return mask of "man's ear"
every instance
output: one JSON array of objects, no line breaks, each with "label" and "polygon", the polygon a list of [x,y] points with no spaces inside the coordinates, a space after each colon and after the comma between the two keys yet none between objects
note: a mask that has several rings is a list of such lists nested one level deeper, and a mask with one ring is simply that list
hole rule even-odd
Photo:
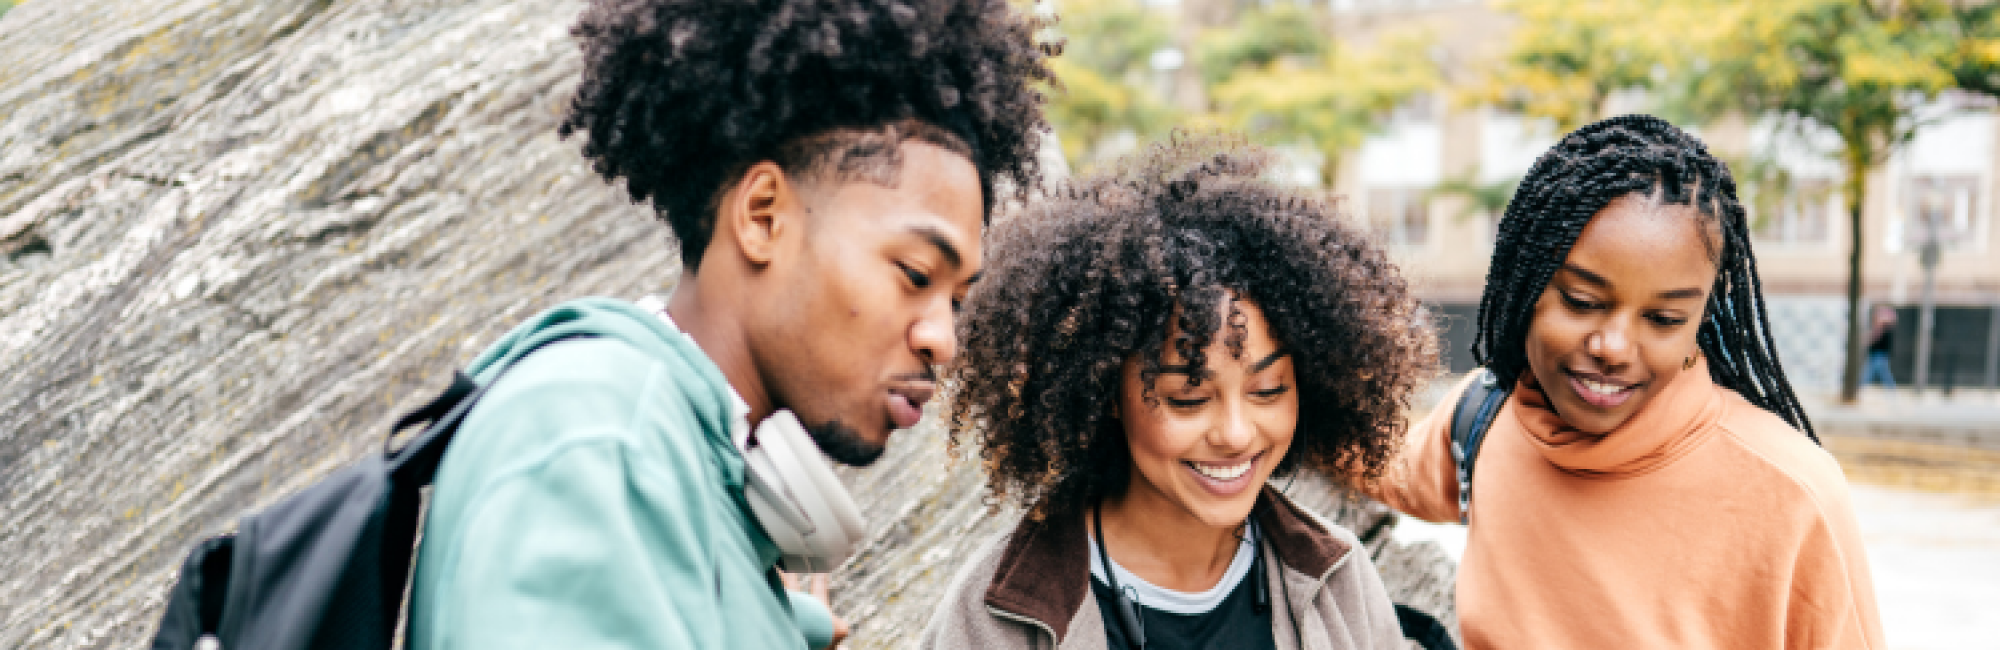
[{"label": "man's ear", "polygon": [[794,217],[802,207],[796,186],[777,164],[767,161],[750,166],[719,207],[716,239],[731,242],[744,259],[755,267],[768,264],[776,253],[779,239],[798,225]]}]

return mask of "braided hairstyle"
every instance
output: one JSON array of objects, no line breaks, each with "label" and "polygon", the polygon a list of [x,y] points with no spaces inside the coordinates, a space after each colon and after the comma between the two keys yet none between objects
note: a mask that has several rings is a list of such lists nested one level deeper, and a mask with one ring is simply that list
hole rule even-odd
[{"label": "braided hairstyle", "polygon": [[1615,199],[1636,194],[1666,204],[1691,206],[1707,232],[1720,230],[1721,243],[1703,239],[1719,270],[1696,337],[1714,381],[1782,418],[1817,442],[1817,437],[1781,367],[1771,335],[1745,212],[1728,169],[1697,139],[1657,117],[1628,114],[1591,124],[1572,132],[1537,160],[1520,184],[1501,219],[1478,316],[1478,332],[1472,349],[1476,359],[1504,381],[1512,381],[1527,369],[1525,343],[1535,305],[1589,220]]},{"label": "braided hairstyle", "polygon": [[1110,169],[1051,188],[1022,214],[996,222],[987,239],[987,274],[967,298],[948,397],[953,446],[976,443],[995,495],[1028,505],[1034,517],[1072,512],[1127,488],[1132,460],[1120,421],[1112,415],[1127,360],[1136,360],[1149,404],[1169,345],[1187,366],[1201,369],[1213,353],[1240,356],[1247,332],[1237,301],[1249,301],[1264,313],[1271,335],[1294,361],[1299,410],[1292,446],[1276,468],[1277,475],[1308,468],[1358,485],[1379,475],[1400,445],[1410,396],[1436,369],[1435,337],[1400,272],[1379,246],[1321,199],[1264,180],[1271,154],[1231,137],[1213,134],[1183,134],[1134,154]]},{"label": "braided hairstyle", "polygon": [[1014,10],[1003,0],[592,0],[571,31],[583,53],[583,74],[558,132],[562,135],[584,134],[583,152],[600,176],[622,183],[634,202],[648,202],[673,229],[685,268],[696,269],[711,235],[717,204],[724,190],[756,162],[772,161],[789,174],[820,180],[895,183],[900,143],[914,139],[963,155],[978,169],[986,211],[996,205],[996,188],[1020,194],[1038,183],[1044,100],[1038,86],[1054,81],[1046,59],[1056,48],[1033,40],[1039,21]]}]

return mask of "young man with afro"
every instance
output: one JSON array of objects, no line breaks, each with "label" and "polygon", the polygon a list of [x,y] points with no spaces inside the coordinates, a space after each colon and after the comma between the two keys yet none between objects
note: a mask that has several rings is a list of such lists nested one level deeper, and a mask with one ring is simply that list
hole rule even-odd
[{"label": "young man with afro", "polygon": [[1031,21],[998,0],[593,0],[572,30],[583,51],[583,74],[561,132],[579,137],[595,171],[665,218],[679,241],[683,275],[661,310],[601,298],[569,302],[528,320],[480,355],[470,372],[486,389],[439,468],[415,572],[407,643],[418,650],[521,648],[820,648],[834,639],[824,605],[786,593],[775,571],[782,549],[746,494],[746,456],[757,454],[759,425],[782,410],[794,415],[819,450],[842,464],[864,465],[878,457],[892,432],[915,424],[935,387],[934,368],[953,359],[956,306],[981,272],[981,234],[999,191],[1022,191],[1038,183],[1037,153],[1045,130],[1037,84],[1051,79]]}]

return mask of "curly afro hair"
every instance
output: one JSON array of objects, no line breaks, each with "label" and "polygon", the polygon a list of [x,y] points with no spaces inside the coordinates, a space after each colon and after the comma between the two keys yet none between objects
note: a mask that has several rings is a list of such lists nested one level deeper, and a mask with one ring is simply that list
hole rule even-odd
[{"label": "curly afro hair", "polygon": [[952,442],[977,444],[996,496],[1022,502],[1037,517],[1076,511],[1125,489],[1131,472],[1127,442],[1112,413],[1124,363],[1137,357],[1150,403],[1170,328],[1176,330],[1173,346],[1192,368],[1204,366],[1203,352],[1219,333],[1230,353],[1241,355],[1241,332],[1222,332],[1225,323],[1240,328],[1223,297],[1249,301],[1263,310],[1273,337],[1293,357],[1301,408],[1294,443],[1276,471],[1317,470],[1356,487],[1378,476],[1400,444],[1411,392],[1437,371],[1435,332],[1386,254],[1321,200],[1261,180],[1271,155],[1224,135],[1179,136],[1120,162],[1119,168],[1051,189],[1019,216],[1003,220],[989,233],[986,277],[968,298],[950,396]]},{"label": "curly afro hair", "polygon": [[913,138],[968,156],[978,170],[989,215],[997,186],[1024,192],[1039,181],[1038,153],[1044,125],[1037,82],[1053,82],[1044,51],[1032,38],[1038,21],[1012,11],[1004,0],[593,0],[572,30],[584,54],[584,72],[559,133],[585,132],[584,153],[597,173],[614,182],[622,179],[634,202],[649,202],[674,229],[686,269],[697,268],[712,229],[716,202],[728,184],[757,162],[772,161],[794,176],[894,183],[897,144]]}]

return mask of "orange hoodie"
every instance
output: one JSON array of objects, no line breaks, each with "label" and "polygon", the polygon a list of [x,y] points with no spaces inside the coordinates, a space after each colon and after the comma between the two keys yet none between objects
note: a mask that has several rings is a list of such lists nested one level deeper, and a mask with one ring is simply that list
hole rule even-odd
[{"label": "orange hoodie", "polygon": [[[1529,380],[1522,380],[1494,420],[1475,466],[1468,545],[1458,575],[1457,600],[1463,639],[1469,648],[1627,649],[1632,648],[1883,648],[1883,640],[1869,568],[1842,472],[1833,458],[1785,421],[1711,382],[1705,363],[1680,374],[1625,424],[1601,437],[1568,429]],[[1463,383],[1413,429],[1399,463],[1373,495],[1403,512],[1431,521],[1458,520],[1455,465],[1449,450],[1449,420]]]}]

